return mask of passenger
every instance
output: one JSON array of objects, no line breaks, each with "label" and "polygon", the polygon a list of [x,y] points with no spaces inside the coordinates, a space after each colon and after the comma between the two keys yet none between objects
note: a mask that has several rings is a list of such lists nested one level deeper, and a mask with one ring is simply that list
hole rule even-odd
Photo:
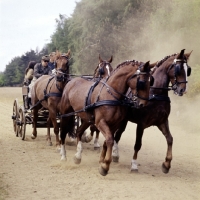
[{"label": "passenger", "polygon": [[33,78],[30,85],[29,86],[29,91],[28,95],[29,99],[29,104],[31,104],[31,91],[34,84],[36,80],[42,76],[43,75],[50,75],[52,74],[52,70],[51,70],[50,66],[48,66],[49,61],[49,57],[50,56],[46,55],[42,57],[41,63],[37,63],[34,67],[34,68]]},{"label": "passenger", "polygon": [[[33,78],[34,67],[36,63],[35,61],[30,61],[28,64],[27,68],[25,70],[24,85],[25,86],[29,86]],[[25,95],[24,97],[24,101],[25,109],[29,109],[29,101],[28,96]],[[29,91],[29,87],[27,87],[28,89],[28,93]]]},{"label": "passenger", "polygon": [[55,69],[55,62],[56,54],[57,53],[53,52],[49,54],[50,62],[49,60],[48,66],[50,66],[52,71]]},{"label": "passenger", "polygon": [[31,81],[33,78],[34,67],[36,63],[35,61],[30,61],[27,68],[25,70],[24,85],[28,86],[31,82]]}]

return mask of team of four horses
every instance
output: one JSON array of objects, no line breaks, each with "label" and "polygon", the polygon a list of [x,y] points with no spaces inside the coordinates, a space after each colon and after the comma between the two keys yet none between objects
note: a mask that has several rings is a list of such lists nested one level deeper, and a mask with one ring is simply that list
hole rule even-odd
[{"label": "team of four horses", "polygon": [[[99,147],[98,138],[100,131],[105,138],[102,149],[99,162],[100,164],[99,170],[100,174],[104,176],[108,173],[111,161],[118,162],[119,158],[119,154],[118,143],[126,127],[128,121],[133,122],[137,124],[136,137],[133,158],[131,164],[131,171],[138,171],[137,161],[137,155],[142,145],[142,138],[144,129],[153,125],[158,127],[165,137],[168,145],[165,160],[162,165],[162,171],[167,174],[171,166],[173,138],[169,129],[168,119],[170,112],[170,99],[168,95],[168,90],[173,90],[175,94],[181,96],[186,92],[187,76],[191,74],[191,69],[187,63],[191,53],[186,53],[182,49],[179,53],[168,56],[153,64],[130,60],[123,62],[114,69],[111,67],[112,57],[108,61],[104,60],[99,56],[99,63],[95,71],[93,79],[89,80],[85,77],[79,77],[71,78],[69,71],[69,64],[70,52],[63,54],[56,52],[56,74],[52,77],[45,75],[37,80],[32,90],[32,100],[33,126],[32,139],[37,137],[36,123],[37,123],[38,110],[42,107],[49,110],[49,117],[47,123],[47,141],[51,146],[50,127],[50,123],[52,123],[56,137],[56,145],[60,150],[61,160],[66,160],[65,138],[67,134],[73,132],[75,122],[74,117],[78,115],[81,119],[81,125],[76,129],[77,147],[77,151],[74,157],[74,162],[78,165],[81,161],[83,147],[81,146],[84,139],[86,143],[92,140],[94,132],[96,130],[95,147]],[[91,133],[83,137],[85,130],[90,127]],[[60,126],[58,126],[56,118],[59,114],[60,118]]]}]

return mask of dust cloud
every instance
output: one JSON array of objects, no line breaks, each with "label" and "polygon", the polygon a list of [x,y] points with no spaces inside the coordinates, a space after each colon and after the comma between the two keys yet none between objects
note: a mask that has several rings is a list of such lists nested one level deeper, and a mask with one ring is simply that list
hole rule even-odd
[{"label": "dust cloud", "polygon": [[[188,93],[181,97],[174,95],[172,91],[169,92],[171,100],[171,113],[169,118],[170,124],[181,127],[191,133],[200,133],[200,125],[199,121],[200,117],[200,95],[195,94],[195,98],[190,96],[191,89],[194,89],[194,81],[198,81],[198,77],[200,77],[200,61],[199,59],[200,45],[197,38],[199,38],[200,32],[199,25],[200,27],[200,16],[198,10],[200,6],[195,0],[177,1],[179,0],[167,1],[162,1],[157,0],[153,3],[156,8],[153,13],[149,15],[149,19],[145,18],[148,14],[150,5],[144,5],[140,13],[137,13],[135,18],[130,19],[124,23],[123,32],[123,44],[127,44],[128,52],[125,57],[127,58],[139,60],[144,62],[150,60],[151,63],[158,61],[167,56],[175,53],[179,53],[182,49],[186,49],[185,54],[193,51],[188,62],[192,69],[192,73],[188,80]],[[143,25],[141,28],[139,21],[143,21]],[[120,59],[124,58],[123,53]]]}]

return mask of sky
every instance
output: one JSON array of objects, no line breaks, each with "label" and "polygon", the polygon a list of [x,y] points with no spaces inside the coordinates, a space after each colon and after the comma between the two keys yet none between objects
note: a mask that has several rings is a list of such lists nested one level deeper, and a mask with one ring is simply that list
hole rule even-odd
[{"label": "sky", "polygon": [[40,51],[44,45],[50,41],[51,35],[55,32],[56,28],[56,23],[55,18],[59,19],[59,14],[65,15],[66,17],[70,17],[74,10],[76,5],[76,2],[80,2],[80,0],[16,0],[0,0],[0,71],[3,72],[6,67],[14,57],[21,56],[32,49],[35,51],[38,47],[39,51]]}]

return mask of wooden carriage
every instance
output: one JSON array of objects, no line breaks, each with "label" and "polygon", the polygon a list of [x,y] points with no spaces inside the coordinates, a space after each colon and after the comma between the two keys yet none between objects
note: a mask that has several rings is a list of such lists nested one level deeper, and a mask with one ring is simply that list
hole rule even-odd
[{"label": "wooden carriage", "polygon": [[[28,94],[28,86],[23,86],[22,89],[22,93],[23,105],[19,105],[18,100],[19,99],[15,99],[13,105],[13,111],[12,116],[14,132],[16,135],[16,137],[21,137],[22,140],[26,139],[25,138],[26,129],[26,125],[32,125],[33,123],[33,117],[31,109],[29,109],[26,102],[27,102]],[[49,111],[46,109],[42,108],[38,113],[37,128],[47,128],[47,120],[49,115]],[[77,128],[79,127],[80,123],[80,119],[75,114],[75,118],[74,135],[75,133]],[[60,122],[59,113],[57,117],[57,122],[59,125],[60,127]],[[53,127],[52,123],[50,127],[53,128]]]}]

